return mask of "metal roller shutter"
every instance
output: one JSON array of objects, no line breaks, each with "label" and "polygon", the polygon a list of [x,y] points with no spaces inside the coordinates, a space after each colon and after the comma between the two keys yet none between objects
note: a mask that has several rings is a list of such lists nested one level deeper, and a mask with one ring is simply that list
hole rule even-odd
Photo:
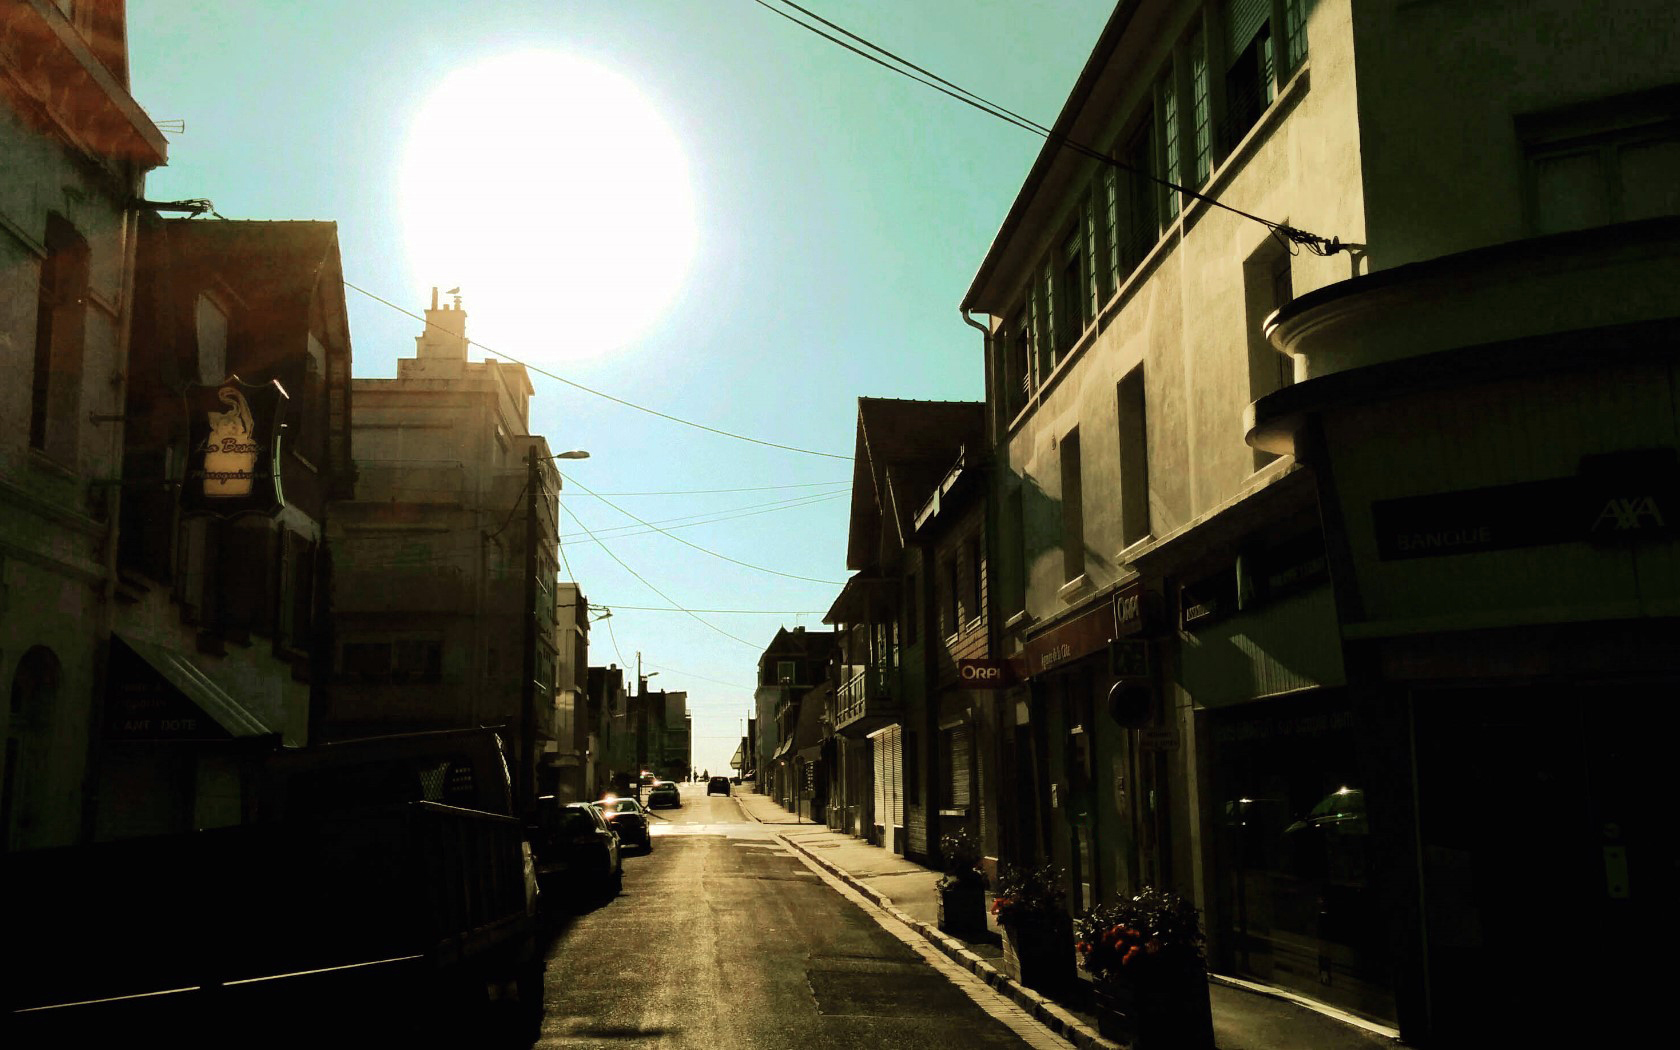
[{"label": "metal roller shutter", "polygon": [[951,804],[953,808],[967,809],[971,804],[972,794],[972,750],[973,730],[971,725],[964,724],[952,728],[949,732],[950,750],[948,764],[951,780]]}]

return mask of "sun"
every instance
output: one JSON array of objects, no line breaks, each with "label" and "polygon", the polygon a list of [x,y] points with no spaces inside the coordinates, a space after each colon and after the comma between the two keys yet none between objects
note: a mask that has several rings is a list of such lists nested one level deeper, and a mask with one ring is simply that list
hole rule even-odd
[{"label": "sun", "polygon": [[400,172],[399,196],[410,269],[419,285],[461,286],[471,319],[468,333],[497,352],[536,364],[555,364],[601,356],[631,344],[655,325],[680,293],[696,250],[697,224],[687,162],[678,138],[634,83],[614,72],[558,51],[527,51],[498,56],[448,74],[421,106],[410,128]]}]

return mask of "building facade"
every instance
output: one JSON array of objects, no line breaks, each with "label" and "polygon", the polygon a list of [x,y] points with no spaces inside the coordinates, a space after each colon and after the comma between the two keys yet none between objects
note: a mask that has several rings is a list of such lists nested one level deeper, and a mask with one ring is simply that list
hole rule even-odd
[{"label": "building facade", "polygon": [[152,216],[141,222],[124,418],[123,502],[117,553],[119,581],[101,728],[96,740],[99,837],[176,832],[241,822],[251,807],[249,768],[265,750],[308,745],[329,696],[331,566],[323,539],[329,504],[354,495],[349,443],[351,347],[335,224],[328,222],[235,222],[217,219],[164,221]]},{"label": "building facade", "polygon": [[99,727],[118,582],[116,547],[122,487],[124,393],[140,208],[146,172],[166,162],[166,140],[129,93],[124,3],[110,0],[64,7],[50,2],[12,3],[0,10],[0,148],[7,174],[0,182],[0,362],[12,379],[0,394],[0,686],[6,694],[0,780],[0,849],[12,850],[71,844],[91,837],[94,823],[90,755]]},{"label": "building facade", "polygon": [[[397,379],[356,379],[355,455],[359,481],[356,501],[333,508],[337,682],[326,728],[335,737],[478,725],[505,725],[521,791],[552,795],[559,785],[559,766],[542,756],[558,755],[554,718],[557,652],[557,526],[560,479],[545,439],[528,431],[530,382],[523,366],[493,360],[469,361],[465,314],[458,301],[439,307],[435,290],[414,357],[399,359]],[[523,680],[532,647],[535,658],[531,685]]]},{"label": "building facade", "polygon": [[[1669,517],[1674,441],[1675,218],[1680,212],[1680,73],[1662,4],[1634,4],[1607,20],[1565,2],[1486,6],[1326,0],[1119,3],[962,304],[986,315],[987,424],[995,469],[994,608],[1020,679],[1003,703],[1003,775],[1029,790],[1003,827],[1005,852],[1062,864],[1076,909],[1154,884],[1190,894],[1204,911],[1211,967],[1360,1015],[1422,1045],[1483,1045],[1487,1039],[1593,1029],[1591,1008],[1633,1018],[1655,1000],[1634,965],[1633,931],[1673,928],[1673,905],[1632,885],[1673,869],[1673,846],[1657,833],[1654,741],[1666,738],[1673,718],[1641,702],[1674,676]],[[1579,1007],[1555,1004],[1530,967],[1555,950],[1537,916],[1561,912],[1577,921],[1592,966]],[[1465,801],[1492,792],[1514,800],[1472,819]]]}]

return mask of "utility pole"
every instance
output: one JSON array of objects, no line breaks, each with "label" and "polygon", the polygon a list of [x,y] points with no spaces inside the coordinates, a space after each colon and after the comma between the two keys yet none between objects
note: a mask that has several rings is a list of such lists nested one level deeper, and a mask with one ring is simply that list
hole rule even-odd
[{"label": "utility pole", "polygon": [[522,677],[519,724],[520,728],[519,769],[516,786],[521,812],[528,811],[535,804],[535,718],[538,636],[537,587],[539,528],[538,501],[542,494],[537,448],[533,443],[527,447],[526,516],[526,541],[525,546]]}]

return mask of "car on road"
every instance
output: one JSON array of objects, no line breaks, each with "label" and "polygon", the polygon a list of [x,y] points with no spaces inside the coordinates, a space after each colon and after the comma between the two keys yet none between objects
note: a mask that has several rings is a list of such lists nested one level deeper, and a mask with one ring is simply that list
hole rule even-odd
[{"label": "car on road", "polygon": [[649,809],[664,807],[680,808],[682,804],[677,783],[669,781],[658,781],[648,788],[647,797],[647,805]]},{"label": "car on road", "polygon": [[600,898],[610,897],[621,889],[623,872],[619,839],[598,809],[587,803],[559,803],[552,795],[538,798],[536,826],[532,829],[532,842],[539,886],[551,903],[562,903],[568,894],[581,893]]},{"label": "car on road", "polygon": [[593,804],[602,814],[608,824],[618,836],[622,846],[635,845],[650,853],[652,848],[648,814],[635,799],[618,796],[609,796]]},{"label": "car on road", "polygon": [[722,776],[715,776],[710,778],[707,789],[707,795],[720,794],[727,796],[731,794],[731,786],[729,778]]}]

